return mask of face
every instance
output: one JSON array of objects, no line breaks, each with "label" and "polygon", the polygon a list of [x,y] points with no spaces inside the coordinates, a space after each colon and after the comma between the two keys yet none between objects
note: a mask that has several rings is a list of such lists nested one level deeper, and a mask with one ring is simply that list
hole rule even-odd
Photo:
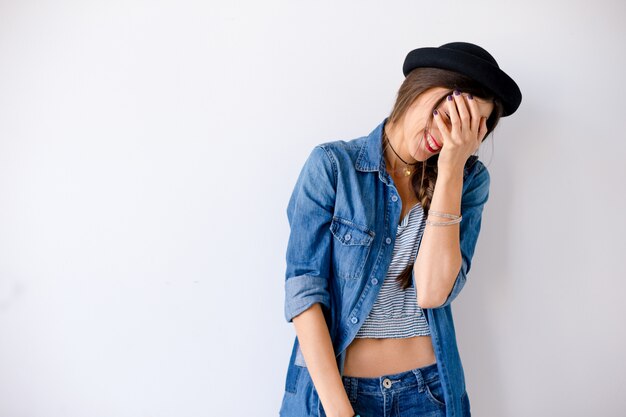
[{"label": "face", "polygon": [[[432,110],[436,108],[449,128],[451,124],[448,113],[449,113],[445,99],[447,95],[452,94],[452,90],[440,87],[436,87],[425,91],[421,94],[409,108],[405,114],[399,126],[402,131],[402,136],[404,139],[404,146],[406,150],[415,160],[423,161],[440,152],[444,140],[442,135],[436,124],[432,119]],[[488,118],[495,107],[492,101],[483,99],[479,97],[474,97],[475,102],[478,104],[479,114],[483,117]],[[429,137],[438,147],[436,151],[432,152],[426,144],[425,135]],[[467,92],[462,92],[463,97],[467,96]]]}]

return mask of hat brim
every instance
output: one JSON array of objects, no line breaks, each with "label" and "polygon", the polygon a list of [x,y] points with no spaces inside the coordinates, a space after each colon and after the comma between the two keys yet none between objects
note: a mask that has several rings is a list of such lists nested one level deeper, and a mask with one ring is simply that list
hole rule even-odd
[{"label": "hat brim", "polygon": [[474,55],[459,50],[431,47],[424,47],[413,50],[406,56],[403,66],[403,72],[406,77],[413,69],[421,67],[432,67],[454,71],[470,77],[491,91],[501,100],[504,109],[502,117],[513,114],[520,105],[522,96],[519,87],[511,77],[494,64]]}]

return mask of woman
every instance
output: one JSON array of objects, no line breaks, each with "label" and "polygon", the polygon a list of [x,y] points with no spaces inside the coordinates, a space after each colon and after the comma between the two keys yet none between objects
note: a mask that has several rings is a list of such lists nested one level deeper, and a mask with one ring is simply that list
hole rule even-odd
[{"label": "woman", "polygon": [[485,49],[471,43],[453,42],[434,48],[418,48],[408,53],[403,66],[404,80],[391,113],[369,135],[348,141],[331,141],[315,146],[298,177],[287,211],[291,231],[286,253],[285,318],[294,323],[296,335],[289,364],[280,415],[285,417],[320,416],[354,417],[411,416],[470,416],[470,405],[457,345],[450,305],[464,286],[480,230],[482,211],[488,197],[490,178],[486,168],[475,154],[484,138],[492,132],[501,117],[513,114],[521,103],[521,91]]}]

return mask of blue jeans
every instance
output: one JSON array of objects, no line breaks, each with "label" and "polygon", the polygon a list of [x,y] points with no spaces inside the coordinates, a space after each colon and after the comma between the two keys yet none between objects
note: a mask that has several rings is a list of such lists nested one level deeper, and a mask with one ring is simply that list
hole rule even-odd
[{"label": "blue jeans", "polygon": [[[446,413],[443,391],[436,362],[429,365],[403,372],[371,378],[362,377],[342,376],[343,383],[353,408],[362,417],[418,417],[422,416],[435,417],[445,417]],[[465,392],[462,399],[464,417],[470,417],[470,406],[468,396]]]}]

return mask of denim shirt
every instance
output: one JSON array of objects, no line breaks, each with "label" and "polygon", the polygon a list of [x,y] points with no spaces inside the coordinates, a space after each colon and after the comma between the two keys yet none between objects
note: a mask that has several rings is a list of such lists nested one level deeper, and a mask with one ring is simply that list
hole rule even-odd
[{"label": "denim shirt", "polygon": [[[382,133],[387,117],[369,135],[347,141],[337,140],[316,145],[303,165],[287,207],[287,214],[291,232],[287,243],[284,314],[287,322],[316,303],[321,304],[332,342],[339,371],[342,376],[346,350],[371,310],[391,262],[397,227],[401,216],[402,202],[392,178],[386,170],[382,146]],[[463,369],[457,346],[454,324],[450,305],[464,287],[479,234],[483,207],[488,198],[490,178],[487,168],[473,154],[465,164],[461,204],[460,243],[462,265],[447,299],[439,307],[423,309],[429,326],[446,405],[446,417],[462,416],[461,401],[467,395]],[[286,375],[285,389],[279,415],[285,417],[326,416],[307,368],[296,335]]]}]

